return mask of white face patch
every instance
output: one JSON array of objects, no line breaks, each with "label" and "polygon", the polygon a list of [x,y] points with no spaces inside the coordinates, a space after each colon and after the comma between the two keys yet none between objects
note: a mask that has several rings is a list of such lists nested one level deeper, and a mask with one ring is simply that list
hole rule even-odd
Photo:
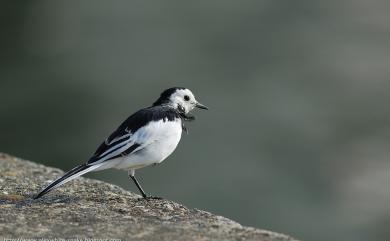
[{"label": "white face patch", "polygon": [[175,108],[179,108],[180,105],[184,110],[185,113],[187,113],[194,109],[197,103],[197,102],[194,95],[193,94],[189,89],[177,89],[169,98],[171,102],[175,107]]}]

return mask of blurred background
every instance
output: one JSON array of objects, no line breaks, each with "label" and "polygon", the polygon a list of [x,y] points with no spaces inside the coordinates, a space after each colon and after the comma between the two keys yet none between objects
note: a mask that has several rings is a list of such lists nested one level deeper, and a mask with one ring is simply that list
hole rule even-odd
[{"label": "blurred background", "polygon": [[[189,87],[201,102],[209,106],[209,111],[196,111],[197,121],[187,124],[189,135],[184,135],[178,149],[161,165],[140,170],[137,175],[147,192],[182,203],[189,207],[203,209],[231,218],[245,225],[286,233],[303,240],[318,240],[368,241],[390,240],[390,161],[390,114],[388,106],[390,99],[390,2],[382,0],[298,1],[261,0],[257,1],[101,1],[0,1],[0,151],[66,170],[88,159],[105,137],[130,114],[142,107],[150,106],[164,89],[174,86]],[[123,171],[104,171],[86,176],[111,182],[131,191],[138,191]]]}]

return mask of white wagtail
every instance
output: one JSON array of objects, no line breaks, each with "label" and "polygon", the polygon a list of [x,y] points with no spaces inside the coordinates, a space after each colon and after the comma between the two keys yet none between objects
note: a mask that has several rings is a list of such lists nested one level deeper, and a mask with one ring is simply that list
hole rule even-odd
[{"label": "white wagtail", "polygon": [[62,176],[54,181],[33,198],[37,199],[54,189],[86,173],[111,168],[123,169],[128,170],[128,175],[132,179],[144,198],[154,198],[146,195],[146,194],[135,177],[135,170],[141,168],[154,164],[160,163],[170,155],[175,149],[181,138],[182,130],[187,131],[183,121],[189,121],[195,118],[188,113],[196,107],[203,109],[208,109],[207,107],[199,103],[189,89],[178,87],[166,89],[152,106],[140,110],[129,117],[99,146],[94,154],[87,162],[72,169]]}]

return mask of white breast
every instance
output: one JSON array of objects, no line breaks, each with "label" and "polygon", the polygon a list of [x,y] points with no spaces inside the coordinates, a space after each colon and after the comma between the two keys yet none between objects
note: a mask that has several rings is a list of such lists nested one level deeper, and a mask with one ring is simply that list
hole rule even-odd
[{"label": "white breast", "polygon": [[118,158],[115,167],[121,169],[138,169],[153,164],[162,162],[165,159],[175,150],[181,138],[182,130],[182,126],[181,119],[178,118],[174,121],[163,120],[150,122],[148,125],[137,130],[132,138],[139,144],[144,147],[138,151],[127,156]]}]

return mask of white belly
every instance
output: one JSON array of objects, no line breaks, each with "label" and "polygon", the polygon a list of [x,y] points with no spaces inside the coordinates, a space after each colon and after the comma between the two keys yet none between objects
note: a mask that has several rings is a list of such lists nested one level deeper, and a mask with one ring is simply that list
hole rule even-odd
[{"label": "white belly", "polygon": [[145,127],[141,128],[134,133],[134,135],[138,135],[136,139],[142,140],[146,143],[139,143],[141,144],[145,144],[145,147],[127,156],[120,157],[110,161],[112,161],[112,167],[120,169],[136,169],[161,162],[169,156],[176,148],[181,138],[182,128],[181,120],[177,119],[176,121],[158,121],[152,122]]}]

